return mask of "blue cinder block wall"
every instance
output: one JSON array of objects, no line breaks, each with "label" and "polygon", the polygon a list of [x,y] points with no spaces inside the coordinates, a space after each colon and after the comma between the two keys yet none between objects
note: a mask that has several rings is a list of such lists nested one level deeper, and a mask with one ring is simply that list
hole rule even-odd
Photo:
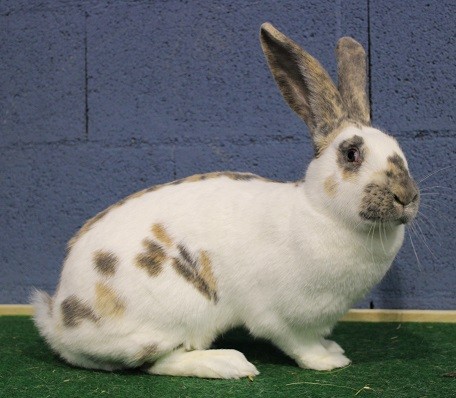
[{"label": "blue cinder block wall", "polygon": [[359,307],[449,309],[456,308],[455,232],[456,40],[456,8],[454,0],[400,1],[385,0],[229,1],[216,0],[168,1],[128,1],[0,0],[0,303],[26,303],[32,285],[54,292],[67,241],[88,218],[135,190],[195,173],[226,169],[253,172],[275,179],[290,180],[301,178],[312,155],[307,129],[283,101],[268,70],[259,45],[258,35],[260,24],[268,20],[319,58],[335,79],[334,45],[339,37],[351,34],[368,49],[371,78],[370,97],[374,124],[398,137],[409,160],[410,168],[424,190],[420,217],[407,235],[403,249],[385,279]]}]

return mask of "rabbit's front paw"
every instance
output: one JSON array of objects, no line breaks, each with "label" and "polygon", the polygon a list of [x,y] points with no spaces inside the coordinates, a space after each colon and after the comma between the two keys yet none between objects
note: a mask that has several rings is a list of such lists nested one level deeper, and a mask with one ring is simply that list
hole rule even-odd
[{"label": "rabbit's front paw", "polygon": [[322,354],[312,354],[306,355],[302,357],[297,360],[299,366],[303,368],[324,371],[332,370],[332,369],[344,367],[350,364],[351,362],[348,358],[341,353],[327,351],[326,353]]},{"label": "rabbit's front paw", "polygon": [[162,357],[151,367],[147,371],[153,374],[183,376],[189,376],[206,378],[237,379],[245,377],[250,377],[258,375],[259,373],[255,366],[249,362],[241,352],[234,350],[201,350],[187,351],[179,349]]},{"label": "rabbit's front paw", "polygon": [[327,350],[331,353],[339,354],[343,354],[345,351],[339,344],[334,341],[325,339],[322,339],[321,343],[325,348]]}]

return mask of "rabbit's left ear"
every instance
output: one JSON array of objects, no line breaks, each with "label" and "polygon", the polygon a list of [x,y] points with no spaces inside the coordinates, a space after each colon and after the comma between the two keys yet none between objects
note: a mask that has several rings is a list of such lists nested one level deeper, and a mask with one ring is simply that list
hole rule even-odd
[{"label": "rabbit's left ear", "polygon": [[366,88],[367,78],[366,55],[362,45],[350,37],[343,37],[338,42],[336,49],[336,55],[338,63],[338,89],[343,100],[350,119],[358,122],[369,127],[371,123],[370,114],[370,107]]},{"label": "rabbit's left ear", "polygon": [[328,74],[318,61],[294,42],[276,29],[270,23],[264,23],[261,27],[260,37],[261,45],[271,71],[282,94],[289,105],[305,122],[309,129],[317,155],[323,150],[331,139],[331,133],[346,119],[347,115],[343,101],[339,92]]}]

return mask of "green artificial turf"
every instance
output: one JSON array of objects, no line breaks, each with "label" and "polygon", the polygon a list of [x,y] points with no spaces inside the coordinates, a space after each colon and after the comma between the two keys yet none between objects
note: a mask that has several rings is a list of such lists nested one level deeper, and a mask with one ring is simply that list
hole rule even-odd
[{"label": "green artificial turf", "polygon": [[450,374],[456,372],[456,324],[444,324],[340,323],[334,331],[333,338],[344,347],[353,364],[345,368],[326,372],[299,369],[296,364],[267,342],[254,340],[241,330],[233,331],[217,341],[215,347],[240,349],[257,367],[261,374],[253,380],[212,380],[178,377],[152,376],[136,370],[110,373],[73,368],[57,358],[41,340],[29,317],[5,317],[0,317],[0,397],[119,397],[260,397],[367,397],[434,397],[445,398],[456,397],[456,378]]}]

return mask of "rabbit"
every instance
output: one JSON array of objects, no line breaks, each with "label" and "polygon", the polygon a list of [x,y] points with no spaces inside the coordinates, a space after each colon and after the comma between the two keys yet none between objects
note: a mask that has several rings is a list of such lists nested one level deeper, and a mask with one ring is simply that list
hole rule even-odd
[{"label": "rabbit", "polygon": [[59,284],[53,297],[39,290],[33,292],[34,321],[40,333],[54,351],[70,364],[80,367],[110,371],[137,367],[151,374],[230,379],[259,375],[258,369],[238,350],[210,349],[214,339],[228,329],[244,326],[252,336],[269,340],[303,368],[323,371],[347,366],[350,362],[339,345],[327,338],[340,317],[383,278],[403,243],[405,225],[417,215],[420,197],[418,187],[409,172],[405,156],[394,138],[372,127],[366,85],[366,57],[362,46],[352,38],[342,37],[337,44],[338,88],[317,60],[267,22],[260,29],[261,45],[273,76],[286,102],[308,125],[315,152],[303,179],[293,182],[276,182],[250,173],[222,172],[197,175],[143,190],[128,197],[90,219],[70,241]]}]

